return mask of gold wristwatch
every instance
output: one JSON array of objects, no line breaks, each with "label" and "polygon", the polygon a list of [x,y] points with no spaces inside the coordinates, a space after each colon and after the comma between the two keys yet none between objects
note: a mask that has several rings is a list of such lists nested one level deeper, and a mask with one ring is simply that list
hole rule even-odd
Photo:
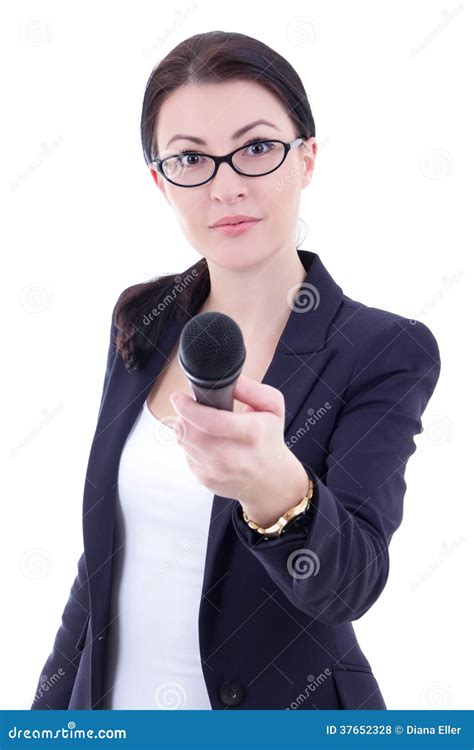
[{"label": "gold wristwatch", "polygon": [[313,480],[308,475],[309,483],[308,492],[298,503],[298,504],[288,510],[271,526],[266,528],[261,527],[250,519],[246,511],[243,511],[243,517],[249,526],[251,528],[260,534],[271,537],[276,537],[281,535],[282,531],[291,520],[305,512],[309,506],[313,493]]}]

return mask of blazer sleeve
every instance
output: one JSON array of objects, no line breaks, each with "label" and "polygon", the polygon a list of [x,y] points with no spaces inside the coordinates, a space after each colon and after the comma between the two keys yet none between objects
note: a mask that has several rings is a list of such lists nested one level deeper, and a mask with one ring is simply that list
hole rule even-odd
[{"label": "blazer sleeve", "polygon": [[236,502],[232,514],[233,525],[240,540],[261,563],[269,575],[294,606],[324,624],[340,624],[360,618],[379,597],[387,581],[389,570],[388,547],[393,534],[401,523],[406,486],[404,475],[408,458],[417,450],[413,437],[422,431],[421,417],[434,390],[440,374],[440,355],[436,339],[424,323],[403,318],[391,321],[376,332],[359,352],[329,444],[324,477],[318,477],[312,467],[304,465],[314,482],[313,505],[309,523],[301,524],[281,537],[265,539],[244,522],[241,503]]},{"label": "blazer sleeve", "polygon": [[[79,663],[90,615],[87,569],[83,552],[77,564],[77,574],[71,587],[69,597],[63,612],[59,629],[56,634],[52,650],[43,666],[30,710],[53,709],[67,711]],[[108,384],[111,369],[115,354],[115,337],[117,332],[113,313],[110,331],[109,345],[99,413],[102,407]]]}]

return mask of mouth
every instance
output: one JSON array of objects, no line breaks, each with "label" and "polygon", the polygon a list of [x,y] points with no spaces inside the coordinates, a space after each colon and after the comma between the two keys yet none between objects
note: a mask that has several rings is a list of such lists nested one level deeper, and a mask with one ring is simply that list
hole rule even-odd
[{"label": "mouth", "polygon": [[260,218],[255,220],[250,220],[233,223],[217,225],[211,228],[227,236],[237,236],[245,232],[254,227],[262,221]]}]

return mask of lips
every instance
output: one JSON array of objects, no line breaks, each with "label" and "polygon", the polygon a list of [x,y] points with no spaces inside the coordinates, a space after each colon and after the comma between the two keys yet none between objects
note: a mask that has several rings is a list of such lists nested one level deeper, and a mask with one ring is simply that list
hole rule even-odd
[{"label": "lips", "polygon": [[238,225],[250,223],[258,221],[257,219],[253,220],[248,220],[236,222],[232,222],[224,224],[218,225],[221,226],[238,226]]},{"label": "lips", "polygon": [[238,224],[261,221],[259,217],[250,216],[246,215],[231,215],[227,216],[224,216],[214,224],[210,228],[216,228],[220,226],[228,226]]},{"label": "lips", "polygon": [[236,237],[241,235],[249,231],[260,223],[261,220],[247,220],[243,221],[218,225],[213,227],[214,231],[218,232],[228,237]]}]

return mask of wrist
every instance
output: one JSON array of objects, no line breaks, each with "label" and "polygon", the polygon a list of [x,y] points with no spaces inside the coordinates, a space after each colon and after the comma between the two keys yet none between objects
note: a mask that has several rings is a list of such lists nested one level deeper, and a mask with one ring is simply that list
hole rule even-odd
[{"label": "wrist", "polygon": [[290,451],[291,458],[290,467],[284,474],[284,479],[280,478],[278,488],[270,491],[262,490],[258,501],[249,502],[241,501],[242,508],[255,523],[265,528],[271,526],[291,508],[298,504],[307,493],[309,480],[308,475],[303,465]]}]

